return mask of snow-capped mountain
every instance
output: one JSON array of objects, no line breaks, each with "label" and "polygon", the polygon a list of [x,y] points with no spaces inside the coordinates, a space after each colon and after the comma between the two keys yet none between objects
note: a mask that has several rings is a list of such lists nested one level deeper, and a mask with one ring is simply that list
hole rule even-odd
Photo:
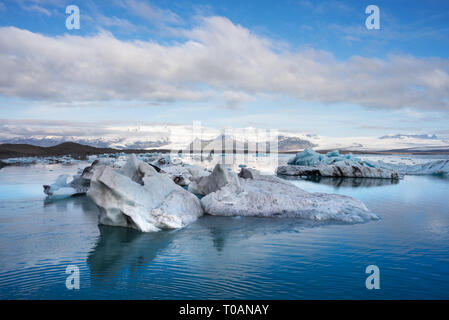
[{"label": "snow-capped mountain", "polygon": [[[334,137],[298,132],[277,132],[277,142],[270,137],[264,138],[258,137],[254,128],[249,128],[224,130],[208,127],[202,127],[198,131],[190,125],[180,125],[152,124],[129,126],[103,126],[96,129],[87,125],[76,128],[69,128],[62,126],[44,127],[40,126],[22,127],[16,124],[7,123],[0,126],[0,143],[26,144],[47,147],[66,142],[74,142],[100,148],[129,149],[151,149],[184,150],[198,149],[205,150],[219,150],[228,149],[240,151],[257,149],[261,152],[270,149],[276,149],[281,152],[289,152],[300,151],[306,148],[311,148],[318,150],[384,151],[391,150],[449,150],[449,141],[445,138],[432,134],[407,134],[399,133],[386,135],[379,137]],[[44,134],[40,132],[52,132],[52,134]]]},{"label": "snow-capped mountain", "polygon": [[407,139],[411,138],[413,139],[436,140],[440,139],[434,134],[397,134],[393,135],[388,135],[382,136],[378,139]]},{"label": "snow-capped mountain", "polygon": [[8,143],[11,144],[27,144],[44,147],[49,147],[68,142],[73,142],[98,148],[132,149],[153,149],[162,148],[171,142],[167,139],[162,139],[154,141],[148,140],[131,140],[124,138],[90,138],[90,139],[75,137],[46,137],[40,138],[28,137],[30,138],[14,137],[16,138],[0,139],[0,144]]},{"label": "snow-capped mountain", "polygon": [[290,151],[296,151],[308,148],[312,148],[317,146],[317,145],[306,139],[298,137],[289,137],[280,135],[279,137],[278,135],[278,150],[281,151],[285,152]]}]

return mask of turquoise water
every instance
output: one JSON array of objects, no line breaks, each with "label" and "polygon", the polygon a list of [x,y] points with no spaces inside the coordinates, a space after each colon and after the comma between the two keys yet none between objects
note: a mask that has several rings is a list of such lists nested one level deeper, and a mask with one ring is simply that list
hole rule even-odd
[{"label": "turquoise water", "polygon": [[[297,219],[204,217],[183,230],[147,234],[124,228],[97,226],[97,208],[84,196],[55,201],[47,201],[42,192],[42,184],[52,182],[60,173],[76,173],[76,166],[48,165],[21,166],[0,169],[0,299],[269,299],[449,299],[449,177],[409,176],[397,183],[382,181],[363,182],[351,180],[292,181],[305,190],[346,194],[361,200],[383,219],[362,224],[313,223]],[[380,268],[380,290],[367,290],[365,286],[365,267],[374,264]],[[65,271],[68,265],[77,265],[80,271],[80,290],[67,290],[65,284],[67,275]]]}]

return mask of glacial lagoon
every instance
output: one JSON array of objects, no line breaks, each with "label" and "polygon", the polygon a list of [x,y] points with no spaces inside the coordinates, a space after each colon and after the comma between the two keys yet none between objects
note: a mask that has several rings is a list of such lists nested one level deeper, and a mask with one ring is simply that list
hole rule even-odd
[{"label": "glacial lagoon", "polygon": [[[143,233],[127,228],[99,226],[97,220],[98,209],[85,195],[56,200],[47,199],[42,191],[42,184],[51,183],[62,173],[73,174],[88,163],[80,163],[72,165],[44,164],[6,167],[0,170],[0,299],[445,299],[449,298],[449,176],[406,176],[399,181],[375,179],[288,179],[306,191],[344,194],[363,201],[369,209],[380,216],[380,220],[360,224],[324,223],[296,219],[205,216],[181,230],[152,233]],[[365,267],[376,264],[380,270],[380,290],[367,290]],[[66,268],[71,264],[80,269],[80,290],[66,289]],[[235,160],[235,169],[245,161],[267,173],[275,171],[272,163],[256,162],[244,158]],[[408,156],[408,160],[423,161],[448,158],[444,156]],[[212,166],[209,160],[194,158],[192,162]],[[280,156],[283,163],[290,156]]]}]

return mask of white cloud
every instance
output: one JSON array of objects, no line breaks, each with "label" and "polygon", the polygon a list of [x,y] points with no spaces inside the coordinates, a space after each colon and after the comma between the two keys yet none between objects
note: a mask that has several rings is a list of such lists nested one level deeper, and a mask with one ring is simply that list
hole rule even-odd
[{"label": "white cloud", "polygon": [[37,12],[41,14],[43,14],[47,16],[51,16],[51,12],[47,9],[41,6],[37,5],[26,5],[22,6],[22,8],[28,11],[32,11]]},{"label": "white cloud", "polygon": [[202,18],[200,25],[194,28],[178,30],[178,34],[186,38],[184,42],[167,45],[149,41],[122,41],[105,32],[89,37],[82,37],[70,35],[51,37],[11,27],[0,29],[0,95],[50,101],[101,101],[110,99],[161,102],[223,100],[226,107],[235,107],[239,102],[244,103],[266,94],[290,96],[302,100],[330,103],[349,103],[378,108],[407,108],[443,110],[449,111],[449,60],[436,58],[418,58],[411,56],[391,56],[385,59],[367,58],[356,56],[344,61],[338,60],[330,53],[311,49],[296,51],[281,49],[269,39],[261,37],[223,17]]},{"label": "white cloud", "polygon": [[169,10],[156,7],[146,2],[135,0],[127,0],[123,3],[125,7],[136,15],[141,17],[145,19],[149,22],[157,25],[162,24],[178,24],[182,22],[182,19],[175,13]]}]

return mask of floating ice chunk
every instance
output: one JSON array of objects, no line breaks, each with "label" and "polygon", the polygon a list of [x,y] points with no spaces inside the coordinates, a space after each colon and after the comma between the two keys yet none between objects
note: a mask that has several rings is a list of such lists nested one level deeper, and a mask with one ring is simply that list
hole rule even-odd
[{"label": "floating ice chunk", "polygon": [[171,179],[177,184],[181,186],[186,186],[190,184],[191,173],[189,172],[188,167],[179,165],[167,165],[169,166],[164,166],[161,170],[170,176]]},{"label": "floating ice chunk", "polygon": [[68,183],[70,176],[66,174],[65,174],[58,176],[58,177],[54,184],[48,185],[43,185],[44,193],[50,196],[71,196],[77,194],[81,194],[87,192],[90,184],[90,181],[86,179],[79,175],[74,175]]},{"label": "floating ice chunk", "polygon": [[115,169],[109,166],[98,166],[94,168],[90,188],[87,194],[100,208],[100,215],[99,220],[101,224],[129,227],[145,232],[156,231],[167,228],[181,228],[194,221],[204,213],[198,198],[173,182],[168,175],[159,173],[148,164],[137,159],[135,155],[130,155],[126,164],[122,169]]},{"label": "floating ice chunk", "polygon": [[252,169],[253,178],[245,179],[240,179],[240,191],[233,188],[232,184],[228,184],[202,198],[201,202],[206,213],[213,215],[231,216],[292,217],[321,221],[332,220],[351,223],[356,223],[379,219],[377,215],[370,212],[362,202],[348,196],[333,194],[309,193],[282,179],[272,176],[261,175]]},{"label": "floating ice chunk", "polygon": [[[310,167],[317,169],[322,176],[337,176],[360,177],[359,173],[353,173],[351,168],[346,168],[341,175],[336,167],[327,167],[323,165],[339,166],[341,170],[345,166],[357,166],[362,172],[362,177],[391,178],[391,172],[402,175],[428,175],[449,174],[449,160],[437,160],[419,164],[395,163],[387,163],[383,161],[374,161],[364,160],[354,157],[350,154],[346,155],[340,155],[338,151],[333,151],[326,154],[322,155],[310,149],[307,149],[302,152],[297,154],[288,161],[288,165],[305,166],[304,168],[280,168],[276,171],[280,174],[291,175],[300,175],[302,171],[306,176],[318,174],[317,170],[313,171]],[[390,171],[379,173],[379,169]],[[411,160],[411,158],[401,158],[401,160]],[[369,167],[377,170],[364,170]],[[351,175],[344,175],[347,173]]]},{"label": "floating ice chunk", "polygon": [[307,149],[302,152],[297,154],[294,158],[290,159],[287,166],[281,166],[277,168],[276,173],[280,175],[299,176],[312,176],[335,177],[369,178],[399,179],[399,173],[390,168],[385,168],[374,162],[364,161],[358,158],[354,158],[351,154],[345,155],[340,155],[338,151],[333,151],[326,154],[322,155],[310,149]]},{"label": "floating ice chunk", "polygon": [[174,165],[181,165],[182,163],[182,159],[178,157],[179,158],[175,157],[173,159],[172,157],[170,162]]},{"label": "floating ice chunk", "polygon": [[98,156],[96,155],[88,155],[87,158],[88,161],[91,162],[92,162],[98,158]]},{"label": "floating ice chunk", "polygon": [[[2,160],[5,164],[12,165],[25,165],[34,164],[38,162],[39,162],[40,159],[32,157],[21,157],[19,158],[10,158]],[[42,158],[42,162],[44,162],[43,160]]]},{"label": "floating ice chunk", "polygon": [[197,177],[192,177],[192,181],[189,186],[189,191],[195,194],[202,195],[206,195],[219,189],[227,185],[233,190],[238,191],[240,190],[240,182],[238,176],[233,172],[227,169],[223,166],[221,164],[217,164],[214,169],[210,175]]},{"label": "floating ice chunk", "polygon": [[196,180],[202,177],[207,176],[211,173],[211,172],[207,170],[202,167],[194,165],[192,165],[188,167],[188,170],[191,175],[191,179],[194,180]]},{"label": "floating ice chunk", "polygon": [[303,176],[310,177],[312,176],[331,177],[366,178],[373,178],[392,179],[396,180],[400,178],[397,172],[387,169],[378,168],[355,163],[343,162],[338,162],[332,165],[322,164],[311,166],[299,166],[295,165],[279,166],[276,171],[277,175],[298,176]]},{"label": "floating ice chunk", "polygon": [[297,154],[291,159],[288,162],[289,165],[302,165],[306,166],[315,165],[321,163],[322,163],[323,159],[324,159],[323,155],[320,154],[308,148],[309,149],[306,149],[302,152]]}]

